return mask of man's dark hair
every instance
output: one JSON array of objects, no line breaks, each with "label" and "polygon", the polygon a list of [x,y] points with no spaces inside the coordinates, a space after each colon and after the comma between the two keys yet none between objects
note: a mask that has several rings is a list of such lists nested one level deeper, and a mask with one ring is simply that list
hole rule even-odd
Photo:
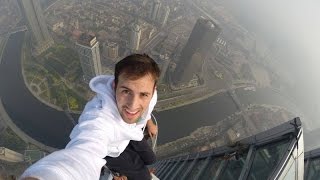
[{"label": "man's dark hair", "polygon": [[156,62],[150,57],[146,54],[133,54],[126,57],[118,62],[115,67],[115,85],[117,85],[119,76],[124,73],[126,77],[127,77],[132,80],[135,80],[145,75],[149,74],[153,77],[155,81],[155,86],[160,76],[160,70]]}]

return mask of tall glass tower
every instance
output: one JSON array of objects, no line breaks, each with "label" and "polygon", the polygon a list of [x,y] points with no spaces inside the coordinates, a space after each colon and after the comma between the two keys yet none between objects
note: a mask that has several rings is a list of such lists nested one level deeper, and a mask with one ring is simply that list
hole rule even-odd
[{"label": "tall glass tower", "polygon": [[216,23],[211,20],[201,18],[197,20],[197,21],[186,44],[181,53],[180,61],[178,62],[172,78],[174,82],[174,84],[178,85],[185,84],[189,83],[193,78],[195,76],[202,77],[202,66],[206,57],[208,52],[209,52],[213,42],[216,40],[221,31],[221,29]]},{"label": "tall glass tower", "polygon": [[33,37],[34,43],[34,50],[35,55],[39,55],[40,54],[46,50],[51,46],[55,43],[54,42],[51,36],[48,31],[41,6],[39,0],[21,0],[21,3],[23,7],[26,17],[28,21],[29,27],[31,31]]}]

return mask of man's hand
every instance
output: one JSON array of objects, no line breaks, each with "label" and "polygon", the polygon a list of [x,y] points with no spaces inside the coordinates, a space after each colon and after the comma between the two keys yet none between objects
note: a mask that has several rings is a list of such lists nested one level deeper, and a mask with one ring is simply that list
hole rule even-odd
[{"label": "man's hand", "polygon": [[115,176],[114,175],[113,180],[127,180],[129,179],[125,176]]},{"label": "man's hand", "polygon": [[148,133],[151,138],[155,137],[158,133],[158,128],[153,122],[150,118],[147,122],[147,125]]}]

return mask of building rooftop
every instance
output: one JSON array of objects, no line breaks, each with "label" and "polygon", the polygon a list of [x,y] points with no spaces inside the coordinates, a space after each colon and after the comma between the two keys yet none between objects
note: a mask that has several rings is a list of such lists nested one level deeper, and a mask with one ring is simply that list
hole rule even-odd
[{"label": "building rooftop", "polygon": [[90,34],[85,33],[81,34],[78,40],[78,43],[82,45],[92,47],[97,41],[96,37],[95,36],[91,34]]},{"label": "building rooftop", "polygon": [[239,141],[235,144],[200,152],[178,156],[158,161],[153,167],[156,168],[156,176],[161,179],[206,179],[216,177],[213,179],[227,179],[231,180],[236,179],[281,179],[291,177],[301,177],[303,174],[303,165],[296,163],[302,158],[303,160],[303,140],[301,123],[298,117],[293,120],[271,129]]}]

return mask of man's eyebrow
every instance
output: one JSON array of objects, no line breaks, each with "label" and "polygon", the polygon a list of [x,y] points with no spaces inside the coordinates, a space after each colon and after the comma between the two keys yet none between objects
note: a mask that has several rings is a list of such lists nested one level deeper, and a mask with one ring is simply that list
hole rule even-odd
[{"label": "man's eyebrow", "polygon": [[[130,91],[133,91],[131,89],[125,86],[121,85],[120,88],[122,88],[126,89]],[[149,95],[153,93],[148,92],[138,92],[142,94],[146,94]]]},{"label": "man's eyebrow", "polygon": [[122,85],[122,86],[119,87],[122,88],[132,91],[131,89],[127,87]]},{"label": "man's eyebrow", "polygon": [[150,95],[152,93],[146,92],[139,92],[142,94]]}]

